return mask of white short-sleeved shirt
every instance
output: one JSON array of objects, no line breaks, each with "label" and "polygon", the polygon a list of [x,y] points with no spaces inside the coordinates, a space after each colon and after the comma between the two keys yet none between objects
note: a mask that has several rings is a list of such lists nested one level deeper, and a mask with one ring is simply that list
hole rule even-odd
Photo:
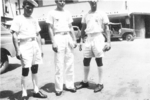
[{"label": "white short-sleeved shirt", "polygon": [[13,21],[10,29],[17,32],[18,33],[17,36],[18,34],[18,39],[24,39],[32,37],[36,37],[36,33],[40,31],[41,30],[37,20],[32,17],[28,17],[30,18],[23,16],[25,15],[20,15],[16,17],[16,19],[15,17]]},{"label": "white short-sleeved shirt", "polygon": [[50,11],[46,20],[46,22],[51,24],[52,26],[53,24],[54,32],[58,32],[71,31],[69,27],[69,23],[70,25],[73,21],[72,17],[69,11],[66,10],[62,11],[61,11],[54,10]]},{"label": "white short-sleeved shirt", "polygon": [[110,23],[109,22],[108,16],[103,12],[101,11],[97,11],[93,13],[89,12],[82,17],[82,23],[85,23],[87,26],[85,30],[86,34],[90,34],[95,33],[103,32],[103,28],[104,24]]}]

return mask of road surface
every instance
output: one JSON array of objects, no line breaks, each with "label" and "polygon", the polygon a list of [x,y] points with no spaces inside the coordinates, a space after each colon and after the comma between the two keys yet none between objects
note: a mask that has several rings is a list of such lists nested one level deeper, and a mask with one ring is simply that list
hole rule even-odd
[{"label": "road surface", "polygon": [[[123,41],[114,41],[111,43],[112,47],[111,51],[106,52],[103,60],[104,64],[103,69],[104,69],[103,74],[103,78],[104,88],[101,92],[97,93],[94,93],[93,90],[98,79],[98,74],[96,64],[94,59],[92,59],[90,68],[91,68],[89,76],[90,88],[88,89],[81,89],[76,92],[77,93],[73,93],[66,91],[64,91],[62,95],[58,97],[58,96],[55,95],[54,90],[55,92],[54,85],[54,74],[55,70],[54,63],[54,54],[51,48],[51,45],[45,45],[43,46],[44,54],[44,63],[40,66],[38,75],[39,79],[39,86],[41,90],[42,91],[49,96],[46,100],[150,100],[150,39],[135,39],[137,40],[131,42]],[[11,58],[9,57],[10,64],[7,72],[1,75],[0,76],[0,100],[21,100],[21,84],[20,86],[21,78],[21,66],[19,61],[15,58]],[[74,50],[75,58],[75,84],[78,84],[83,78],[83,66],[82,62],[83,58],[83,54],[77,48]],[[44,99],[33,98],[32,95],[33,91],[33,87],[31,79],[31,75],[29,75],[27,79],[27,87],[29,96],[29,100],[44,100]]]}]

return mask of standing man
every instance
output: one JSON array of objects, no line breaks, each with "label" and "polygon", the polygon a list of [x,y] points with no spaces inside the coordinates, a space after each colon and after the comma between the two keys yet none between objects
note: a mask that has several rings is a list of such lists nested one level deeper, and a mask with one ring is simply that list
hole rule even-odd
[{"label": "standing man", "polygon": [[[73,21],[72,17],[69,11],[65,10],[64,9],[65,4],[65,0],[55,0],[55,2],[57,6],[57,8],[49,12],[47,20],[47,22],[49,26],[49,32],[52,43],[52,47],[55,53],[55,85],[56,95],[58,96],[62,94],[63,88],[63,84],[64,82],[66,86],[66,90],[73,92],[76,92],[76,88],[74,86],[74,59],[73,50],[76,46],[76,40],[72,26],[72,24],[71,24]],[[65,77],[64,79],[63,76],[63,71],[65,71]],[[64,80],[65,79],[65,82]]]},{"label": "standing man", "polygon": [[[88,81],[89,70],[90,66],[90,62],[92,57],[96,57],[95,58],[98,68],[99,83],[97,84],[95,90],[94,88],[94,92],[98,92],[102,90],[104,86],[103,85],[102,81],[101,81],[103,69],[102,68],[103,64],[102,62],[102,58],[104,55],[104,51],[108,51],[109,50],[111,46],[110,41],[110,37],[109,28],[108,26],[109,20],[107,16],[104,12],[100,11],[97,10],[97,4],[98,0],[91,0],[87,1],[89,2],[91,9],[88,13],[83,16],[82,21],[82,28],[81,33],[82,35],[82,39],[83,41],[86,33],[87,37],[87,38],[85,42],[84,55],[84,61],[83,59],[84,67],[84,80],[80,84],[75,87],[78,89],[83,88],[87,88],[89,86]],[[105,40],[103,34],[104,32],[107,36],[107,43],[105,46]],[[82,46],[81,44],[79,49],[82,50]]]},{"label": "standing man", "polygon": [[34,97],[43,98],[47,98],[47,96],[45,95],[39,90],[38,85],[37,72],[38,74],[38,64],[41,64],[42,62],[42,58],[41,54],[42,54],[40,49],[41,45],[40,36],[38,32],[40,31],[40,28],[37,20],[34,19],[31,15],[33,11],[33,8],[39,5],[33,0],[24,0],[23,3],[23,7],[24,11],[23,15],[18,16],[14,19],[10,29],[12,30],[13,41],[16,51],[16,55],[19,60],[21,60],[22,66],[22,76],[21,80],[22,94],[22,100],[27,100],[26,79],[29,73],[29,68],[31,68],[32,76],[32,80],[34,88],[33,98]]}]

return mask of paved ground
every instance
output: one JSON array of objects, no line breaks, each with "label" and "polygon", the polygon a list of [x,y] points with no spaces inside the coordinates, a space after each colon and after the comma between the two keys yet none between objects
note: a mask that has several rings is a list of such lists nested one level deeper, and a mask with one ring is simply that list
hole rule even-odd
[{"label": "paved ground", "polygon": [[[150,100],[150,39],[138,39],[132,42],[122,41],[118,41],[112,42],[112,49],[108,52],[106,52],[104,60],[104,71],[103,78],[104,88],[102,92],[96,93],[93,92],[94,86],[95,88],[95,83],[97,83],[97,69],[94,58],[91,62],[91,69],[89,77],[90,87],[89,89],[83,89],[79,90],[75,93],[71,93],[66,91],[64,91],[62,96],[58,97],[55,95],[54,90],[54,70],[55,70],[53,57],[54,55],[52,50],[51,49],[51,45],[46,45],[43,47],[44,51],[44,64],[40,65],[39,72],[38,77],[39,75],[39,85],[41,89],[44,93],[48,95],[48,98],[46,99],[45,100]],[[20,84],[21,72],[20,62],[15,58],[10,58],[10,64],[7,72],[1,75],[0,76],[0,100],[21,100],[21,88]],[[83,73],[82,58],[83,60],[82,52],[78,51],[78,49],[75,49],[74,54],[75,52],[75,80],[76,84],[83,79]],[[32,95],[32,91],[33,93],[32,86],[31,75],[29,75],[27,83],[28,92],[29,96],[29,100],[43,100],[45,99],[41,99],[33,98]]]}]

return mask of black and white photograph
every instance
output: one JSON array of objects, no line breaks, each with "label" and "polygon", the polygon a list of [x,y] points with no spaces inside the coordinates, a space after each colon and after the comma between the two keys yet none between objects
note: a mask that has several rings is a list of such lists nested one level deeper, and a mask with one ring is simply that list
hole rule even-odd
[{"label": "black and white photograph", "polygon": [[1,56],[0,63],[0,100],[150,100],[150,0],[0,0],[1,10],[0,8],[1,18],[0,55]]}]

